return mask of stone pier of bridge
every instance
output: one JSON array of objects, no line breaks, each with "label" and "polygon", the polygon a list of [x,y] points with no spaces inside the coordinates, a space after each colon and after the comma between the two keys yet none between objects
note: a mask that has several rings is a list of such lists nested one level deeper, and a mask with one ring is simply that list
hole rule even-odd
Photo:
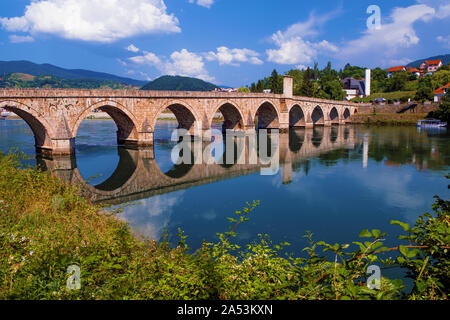
[{"label": "stone pier of bridge", "polygon": [[357,112],[357,105],[347,102],[293,96],[293,77],[284,76],[284,94],[261,93],[191,92],[129,90],[86,90],[64,89],[0,89],[0,107],[16,114],[28,123],[34,135],[37,153],[56,155],[66,155],[75,153],[77,134],[81,123],[93,110],[100,110],[110,115],[117,127],[117,141],[119,145],[144,146],[152,146],[154,142],[154,135],[157,121],[165,110],[169,110],[175,115],[179,127],[194,137],[210,141],[215,116],[219,111],[224,117],[222,131],[230,130],[253,134],[259,129],[276,129],[286,133],[290,128],[303,127],[308,128],[319,126],[343,125],[351,121],[351,116]]}]

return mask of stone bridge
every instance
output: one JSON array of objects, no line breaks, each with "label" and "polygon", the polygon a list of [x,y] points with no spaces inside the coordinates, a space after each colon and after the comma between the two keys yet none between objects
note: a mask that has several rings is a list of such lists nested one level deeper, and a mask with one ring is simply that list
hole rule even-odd
[{"label": "stone bridge", "polygon": [[93,110],[99,109],[109,114],[117,124],[117,140],[120,145],[151,146],[156,122],[164,110],[168,109],[176,116],[179,127],[188,130],[190,134],[206,140],[210,139],[212,122],[216,113],[220,111],[225,119],[223,129],[240,130],[250,133],[259,128],[278,129],[285,132],[291,127],[331,126],[333,124],[343,124],[349,121],[351,115],[357,112],[357,106],[351,103],[293,96],[293,78],[286,76],[284,80],[284,94],[242,93],[153,91],[123,90],[22,89],[0,89],[0,107],[15,113],[28,123],[34,134],[37,152],[58,155],[74,154],[75,141],[80,124]]},{"label": "stone bridge", "polygon": [[[62,179],[80,187],[83,195],[95,202],[106,202],[112,204],[116,204],[143,199],[153,196],[201,185],[254,173],[271,166],[267,164],[262,164],[258,157],[257,163],[250,165],[248,148],[244,151],[245,157],[245,163],[231,165],[214,163],[210,164],[175,165],[172,169],[166,172],[161,171],[155,159],[152,147],[131,149],[119,147],[118,151],[120,160],[115,172],[105,181],[97,186],[93,186],[87,183],[78,170],[75,157],[71,156],[55,156],[51,159],[39,158],[38,162],[42,168],[50,171]],[[288,133],[279,134],[278,152],[271,157],[279,157],[279,167],[282,171],[283,183],[290,183],[292,179],[293,166],[311,158],[332,151],[340,149],[353,149],[360,142],[352,127],[344,126],[320,127],[312,129],[304,129],[292,130]]]}]

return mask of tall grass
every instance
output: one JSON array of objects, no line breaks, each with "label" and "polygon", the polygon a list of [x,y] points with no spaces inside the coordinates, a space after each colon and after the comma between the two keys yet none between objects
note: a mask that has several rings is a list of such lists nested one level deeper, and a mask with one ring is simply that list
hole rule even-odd
[{"label": "tall grass", "polygon": [[[22,168],[17,154],[4,155],[0,153],[0,299],[266,299],[390,299],[399,298],[446,299],[448,289],[448,255],[443,246],[449,242],[449,217],[448,202],[440,202],[436,217],[427,218],[427,227],[419,226],[420,236],[426,243],[418,254],[400,246],[403,261],[378,258],[379,252],[395,250],[382,247],[383,239],[386,235],[377,230],[363,230],[361,237],[373,237],[370,241],[353,243],[356,248],[351,250],[349,244],[330,244],[313,241],[311,233],[306,236],[310,241],[310,246],[305,249],[309,258],[290,258],[282,255],[283,249],[288,243],[274,245],[267,236],[262,236],[259,241],[242,248],[233,242],[238,227],[253,215],[258,203],[250,203],[242,210],[235,213],[236,218],[229,218],[232,224],[228,232],[218,234],[217,243],[205,243],[193,253],[188,249],[185,235],[180,230],[178,246],[173,248],[165,241],[160,243],[135,237],[127,224],[116,217],[117,212],[94,205],[79,196],[76,188],[34,168]],[[382,278],[380,290],[369,289],[365,284],[367,265],[379,262],[388,265],[395,264],[408,267],[413,275],[421,281],[412,294],[402,295],[402,281]],[[67,268],[75,264],[81,268],[81,290],[69,290]],[[394,221],[409,233],[411,243],[417,240],[405,225]]]}]

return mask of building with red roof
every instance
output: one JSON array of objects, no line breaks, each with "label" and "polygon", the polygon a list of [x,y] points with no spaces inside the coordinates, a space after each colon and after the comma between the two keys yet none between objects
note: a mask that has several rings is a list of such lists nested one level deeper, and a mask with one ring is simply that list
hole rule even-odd
[{"label": "building with red roof", "polygon": [[407,66],[406,71],[414,74],[419,77],[421,76],[421,73],[419,69],[410,67],[408,67]]},{"label": "building with red roof", "polygon": [[447,93],[450,86],[450,83],[449,83],[444,86],[435,90],[434,93],[434,102],[439,103],[441,102],[441,98]]},{"label": "building with red roof", "polygon": [[429,60],[423,62],[420,67],[421,73],[423,75],[428,74],[432,74],[438,70],[443,64],[441,60]]},{"label": "building with red roof", "polygon": [[406,67],[404,66],[395,66],[397,67],[392,67],[388,69],[388,77],[391,78],[395,72],[406,71]]}]

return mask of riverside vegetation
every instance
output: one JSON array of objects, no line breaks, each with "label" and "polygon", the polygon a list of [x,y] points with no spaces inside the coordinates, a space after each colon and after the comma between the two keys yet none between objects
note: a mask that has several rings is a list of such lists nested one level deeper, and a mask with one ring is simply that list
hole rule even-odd
[{"label": "riverside vegetation", "polygon": [[[359,236],[363,239],[349,244],[332,244],[314,241],[311,233],[305,234],[310,244],[304,251],[305,258],[291,257],[284,254],[287,243],[273,244],[267,236],[261,236],[257,242],[241,247],[234,242],[239,225],[255,214],[259,202],[250,203],[230,220],[231,226],[228,232],[218,234],[217,243],[205,243],[195,252],[187,247],[187,238],[180,229],[178,246],[172,248],[167,240],[159,242],[134,237],[128,224],[116,218],[120,211],[94,204],[79,196],[76,188],[37,168],[21,166],[19,153],[0,154],[0,299],[267,299],[447,299],[450,286],[450,263],[449,259],[450,231],[449,201],[437,198],[431,213],[422,214],[413,226],[397,221],[391,221],[405,231],[398,239],[399,247],[389,248],[382,245],[389,236],[379,230],[363,230]],[[373,264],[406,269],[414,284],[411,292],[405,292],[402,280],[394,280],[382,277],[380,290],[372,290],[366,286],[368,266]],[[81,290],[67,289],[67,267],[77,264],[81,269]]]}]

